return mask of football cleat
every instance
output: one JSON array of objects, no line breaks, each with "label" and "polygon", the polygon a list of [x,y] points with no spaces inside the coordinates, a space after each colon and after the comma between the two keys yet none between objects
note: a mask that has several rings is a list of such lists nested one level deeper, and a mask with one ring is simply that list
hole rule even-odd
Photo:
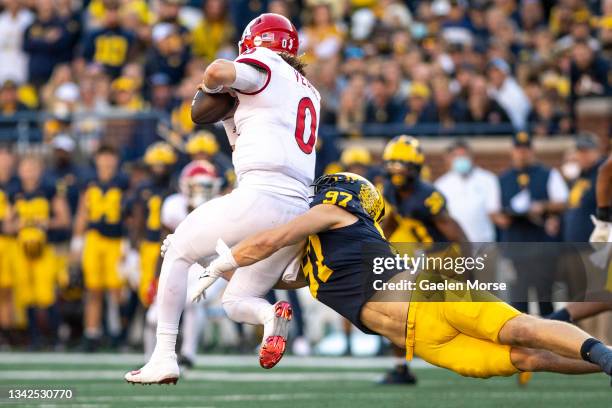
[{"label": "football cleat", "polygon": [[385,375],[378,383],[382,385],[414,385],[417,383],[417,379],[409,369],[408,365],[403,365],[394,368],[388,371]]},{"label": "football cleat", "polygon": [[267,369],[273,368],[279,362],[283,356],[286,348],[289,328],[289,323],[292,317],[292,309],[290,304],[285,301],[279,301],[273,306],[274,310],[274,318],[264,324],[264,340],[260,349],[259,358],[261,367]]},{"label": "football cleat", "polygon": [[151,360],[139,370],[131,371],[125,374],[124,378],[128,383],[137,384],[161,384],[176,384],[179,378],[180,372],[176,357],[170,357],[163,359]]}]

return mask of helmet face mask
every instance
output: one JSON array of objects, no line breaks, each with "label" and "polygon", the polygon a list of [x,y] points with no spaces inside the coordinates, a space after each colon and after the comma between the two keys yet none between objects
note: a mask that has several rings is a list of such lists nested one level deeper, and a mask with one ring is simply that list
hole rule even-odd
[{"label": "helmet face mask", "polygon": [[198,160],[190,163],[185,167],[181,173],[179,184],[179,189],[182,195],[186,197],[188,202],[188,206],[193,209],[219,195],[222,184],[222,179],[217,174],[213,165],[206,161]]},{"label": "helmet face mask", "polygon": [[272,13],[264,13],[251,21],[245,29],[238,44],[240,54],[257,47],[264,47],[276,52],[285,52],[296,57],[299,46],[299,40],[297,30],[293,24],[285,17],[281,15]]},{"label": "helmet face mask", "polygon": [[389,178],[392,184],[401,190],[409,189],[413,187],[414,183],[418,180],[420,176],[421,166],[414,163],[398,161],[389,161],[384,164]]},{"label": "helmet face mask", "polygon": [[197,178],[189,181],[186,187],[187,193],[188,204],[190,208],[196,208],[200,205],[216,197],[219,193],[221,185],[220,180],[211,178],[210,179],[202,178]]},{"label": "helmet face mask", "polygon": [[383,154],[383,158],[388,177],[393,185],[401,190],[405,190],[410,189],[419,178],[422,166],[425,160],[425,157],[421,149],[419,141],[414,137],[405,135],[401,135],[392,139],[385,148]]}]

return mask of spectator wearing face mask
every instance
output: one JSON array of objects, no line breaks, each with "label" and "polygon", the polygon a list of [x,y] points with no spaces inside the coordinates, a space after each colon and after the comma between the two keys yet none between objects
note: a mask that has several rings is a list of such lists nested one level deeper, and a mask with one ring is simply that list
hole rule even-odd
[{"label": "spectator wearing face mask", "polygon": [[435,187],[446,197],[449,214],[457,221],[464,231],[469,241],[474,242],[490,242],[495,241],[495,229],[491,216],[499,211],[500,207],[499,183],[497,177],[491,172],[474,165],[472,152],[467,142],[459,139],[448,148],[446,159],[449,170],[434,182]]},{"label": "spectator wearing face mask", "polygon": [[596,211],[595,185],[599,168],[605,160],[601,153],[598,140],[596,136],[588,134],[582,134],[577,137],[575,149],[576,147],[575,157],[579,170],[578,176],[571,182],[568,203],[568,208],[564,214],[563,233],[563,239],[567,242],[587,242],[592,230],[592,225],[590,218]]}]

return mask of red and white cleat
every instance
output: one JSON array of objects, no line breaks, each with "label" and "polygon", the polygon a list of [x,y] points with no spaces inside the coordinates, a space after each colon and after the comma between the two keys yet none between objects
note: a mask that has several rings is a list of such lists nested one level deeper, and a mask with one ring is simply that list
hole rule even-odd
[{"label": "red and white cleat", "polygon": [[137,384],[176,384],[179,378],[180,370],[176,358],[169,357],[164,359],[152,360],[150,361],[139,370],[131,371],[125,374],[124,378],[128,383]]},{"label": "red and white cleat", "polygon": [[285,301],[279,301],[273,307],[275,317],[264,325],[264,340],[260,349],[260,367],[267,369],[273,368],[282,358],[286,348],[289,327],[289,323],[292,317],[292,309],[290,304]]}]

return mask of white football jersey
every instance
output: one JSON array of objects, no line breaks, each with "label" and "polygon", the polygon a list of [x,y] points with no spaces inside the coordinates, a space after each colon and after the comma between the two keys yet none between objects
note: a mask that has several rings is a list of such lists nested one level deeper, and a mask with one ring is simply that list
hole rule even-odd
[{"label": "white football jersey", "polygon": [[238,137],[233,155],[233,161],[239,185],[252,185],[282,194],[307,198],[314,176],[316,156],[315,148],[320,114],[320,94],[309,81],[288,64],[276,53],[266,48],[259,47],[247,51],[235,59],[236,63],[246,63],[267,71],[267,80],[262,88],[254,92],[247,93],[236,91],[240,102],[234,117]]}]

